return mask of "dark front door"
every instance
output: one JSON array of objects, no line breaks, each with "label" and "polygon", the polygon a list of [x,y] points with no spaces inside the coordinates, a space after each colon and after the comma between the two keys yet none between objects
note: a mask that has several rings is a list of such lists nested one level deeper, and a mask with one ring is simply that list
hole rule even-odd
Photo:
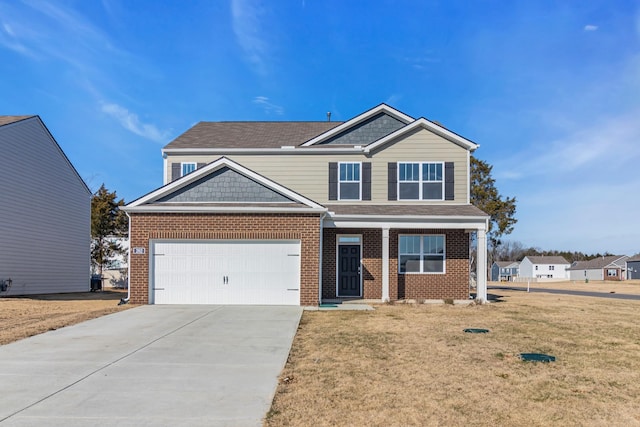
[{"label": "dark front door", "polygon": [[338,266],[338,297],[357,297],[361,296],[360,291],[360,245],[339,245]]}]

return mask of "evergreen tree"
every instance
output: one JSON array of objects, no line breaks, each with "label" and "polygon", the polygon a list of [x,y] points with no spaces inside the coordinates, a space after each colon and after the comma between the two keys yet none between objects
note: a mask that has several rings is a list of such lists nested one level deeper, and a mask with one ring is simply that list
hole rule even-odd
[{"label": "evergreen tree", "polygon": [[490,266],[496,258],[496,252],[501,242],[502,236],[510,234],[517,220],[515,217],[516,209],[516,201],[515,197],[504,197],[500,195],[491,174],[493,167],[487,163],[472,156],[470,168],[470,193],[471,203],[486,213],[490,216],[488,232],[487,231],[488,255],[488,262]]},{"label": "evergreen tree", "polygon": [[125,204],[123,199],[117,200],[116,192],[109,192],[103,183],[99,190],[92,196],[91,205],[91,256],[92,264],[96,266],[98,274],[102,274],[103,267],[109,263],[115,256],[123,254],[127,251],[114,239],[121,237],[128,237],[128,219],[125,213],[119,209]]}]

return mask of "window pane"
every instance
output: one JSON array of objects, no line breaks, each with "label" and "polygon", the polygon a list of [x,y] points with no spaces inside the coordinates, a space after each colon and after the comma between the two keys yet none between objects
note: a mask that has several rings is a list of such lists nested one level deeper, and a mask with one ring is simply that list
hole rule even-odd
[{"label": "window pane", "polygon": [[419,185],[421,184],[415,183],[399,183],[399,199],[404,200],[415,200],[419,199]]},{"label": "window pane", "polygon": [[355,181],[359,181],[360,179],[360,164],[353,164],[353,180]]},{"label": "window pane", "polygon": [[400,236],[399,239],[400,245],[399,252],[402,254],[420,254],[420,236]]},{"label": "window pane", "polygon": [[423,200],[442,200],[442,193],[443,195],[442,186],[442,182],[429,182],[422,184],[423,188]]},{"label": "window pane", "polygon": [[423,236],[424,241],[423,244],[424,245],[423,252],[426,254],[444,254],[444,236]]},{"label": "window pane", "polygon": [[399,181],[419,181],[419,163],[399,163]]},{"label": "window pane", "polygon": [[339,167],[340,171],[339,172],[339,182],[360,182],[360,164],[348,163],[341,163]]},{"label": "window pane", "polygon": [[425,255],[423,258],[424,270],[422,270],[426,273],[433,273],[444,272],[444,261],[442,256],[432,255]]},{"label": "window pane", "polygon": [[420,272],[420,255],[402,255],[399,257],[400,269],[400,273],[411,272]]},{"label": "window pane", "polygon": [[182,176],[186,175],[186,174],[190,173],[196,169],[196,164],[194,163],[183,163],[182,166]]},{"label": "window pane", "polygon": [[442,181],[442,163],[425,163],[423,165],[422,176],[424,181]]},{"label": "window pane", "polygon": [[340,184],[340,200],[358,200],[360,197],[360,184],[356,182],[345,182]]},{"label": "window pane", "polygon": [[340,164],[340,173],[339,180],[342,181],[346,180],[346,164]]}]

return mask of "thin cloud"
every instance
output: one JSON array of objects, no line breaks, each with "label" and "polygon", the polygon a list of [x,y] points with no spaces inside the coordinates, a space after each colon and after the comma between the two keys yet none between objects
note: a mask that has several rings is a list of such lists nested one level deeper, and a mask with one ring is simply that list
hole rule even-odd
[{"label": "thin cloud", "polygon": [[253,99],[253,103],[262,107],[265,113],[269,114],[284,115],[284,107],[274,104],[270,102],[268,97],[258,96]]},{"label": "thin cloud", "polygon": [[100,110],[118,121],[122,127],[137,135],[153,141],[165,143],[169,136],[169,132],[159,130],[155,125],[141,122],[136,114],[121,106],[111,103],[103,103]]},{"label": "thin cloud", "polygon": [[584,26],[583,30],[588,32],[597,31],[599,27],[596,25],[589,24]]},{"label": "thin cloud", "polygon": [[268,48],[263,31],[261,29],[261,24],[264,19],[264,11],[254,0],[232,0],[231,4],[232,22],[232,27],[238,43],[242,49],[247,60],[259,74],[266,74],[267,70],[267,66],[266,59],[268,55]]}]

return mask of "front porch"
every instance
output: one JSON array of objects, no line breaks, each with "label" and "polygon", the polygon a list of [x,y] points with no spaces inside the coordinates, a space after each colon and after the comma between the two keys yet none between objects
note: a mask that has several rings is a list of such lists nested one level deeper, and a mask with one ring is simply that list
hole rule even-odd
[{"label": "front porch", "polygon": [[331,212],[323,222],[322,241],[321,285],[320,300],[325,303],[364,300],[388,301],[407,300],[451,300],[455,301],[469,300],[472,291],[470,287],[470,233],[475,232],[478,244],[477,289],[473,290],[479,300],[486,301],[486,217],[407,217],[381,218],[368,215],[341,215]]}]

